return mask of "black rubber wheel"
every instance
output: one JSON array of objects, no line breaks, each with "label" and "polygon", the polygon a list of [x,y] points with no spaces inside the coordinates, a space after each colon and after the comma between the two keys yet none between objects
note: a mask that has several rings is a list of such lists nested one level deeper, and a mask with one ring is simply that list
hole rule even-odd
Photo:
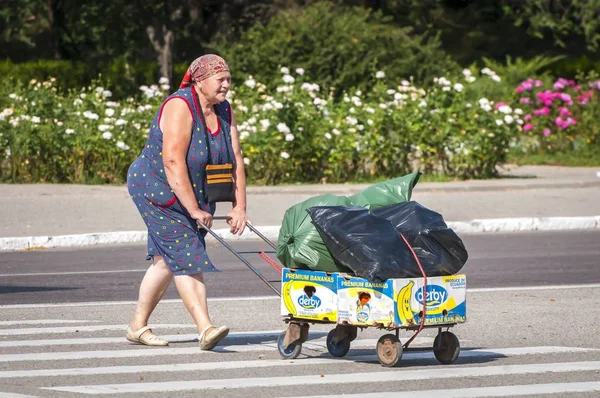
[{"label": "black rubber wheel", "polygon": [[280,356],[284,359],[293,359],[297,358],[300,354],[302,349],[302,344],[291,344],[286,348],[283,347],[283,342],[285,337],[286,331],[283,331],[279,336],[277,341],[277,345]]},{"label": "black rubber wheel", "polygon": [[378,359],[380,363],[384,366],[389,367],[393,367],[397,365],[401,359],[403,351],[402,345],[399,339],[393,334],[386,334],[379,338],[376,349]]},{"label": "black rubber wheel", "polygon": [[460,352],[460,344],[458,338],[453,333],[448,331],[443,332],[438,334],[435,339],[433,344],[434,350],[434,354],[436,358],[440,363],[445,364],[451,364],[456,361],[459,356]]},{"label": "black rubber wheel", "polygon": [[326,342],[327,348],[330,354],[335,357],[343,357],[349,352],[350,348],[350,339],[346,338],[340,341],[335,345],[332,343],[336,333],[336,329],[332,329],[327,336]]}]

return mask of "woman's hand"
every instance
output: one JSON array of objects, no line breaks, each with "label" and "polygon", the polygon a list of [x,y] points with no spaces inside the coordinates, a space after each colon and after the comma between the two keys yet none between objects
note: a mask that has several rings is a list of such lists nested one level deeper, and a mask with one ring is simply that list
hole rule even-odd
[{"label": "woman's hand", "polygon": [[236,207],[227,215],[228,219],[227,222],[230,226],[230,232],[235,235],[242,235],[243,231],[245,230],[246,224],[248,220],[245,210],[241,208]]},{"label": "woman's hand", "polygon": [[197,221],[198,226],[203,229],[203,226],[199,223],[202,222],[206,227],[211,228],[212,226],[213,221],[213,217],[210,213],[197,209],[197,210],[193,212],[190,216]]}]

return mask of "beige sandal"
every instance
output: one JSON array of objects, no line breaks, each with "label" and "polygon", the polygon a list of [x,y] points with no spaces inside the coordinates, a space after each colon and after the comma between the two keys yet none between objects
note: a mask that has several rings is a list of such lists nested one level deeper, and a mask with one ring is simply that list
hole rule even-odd
[{"label": "beige sandal", "polygon": [[[144,344],[150,346],[166,346],[169,344],[168,341],[161,338],[153,334],[149,327],[145,326],[134,333],[129,326],[127,329],[126,339],[131,342]],[[144,334],[145,331],[149,331],[148,333]]]},{"label": "beige sandal", "polygon": [[[201,350],[211,350],[221,341],[228,335],[229,331],[229,327],[223,326],[217,328],[211,325],[206,327],[199,336],[199,343]],[[210,328],[215,329],[210,333],[206,333]]]}]

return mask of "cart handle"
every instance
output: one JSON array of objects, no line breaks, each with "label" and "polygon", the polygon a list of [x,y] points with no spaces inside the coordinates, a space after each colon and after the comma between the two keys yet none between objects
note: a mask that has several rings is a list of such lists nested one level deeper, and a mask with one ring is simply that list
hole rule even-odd
[{"label": "cart handle", "polygon": [[[274,249],[276,250],[277,246],[270,240],[256,229],[249,221],[246,221],[246,226]],[[224,216],[215,216],[214,215],[213,220],[228,220],[232,217]]]},{"label": "cart handle", "polygon": [[[197,219],[197,223],[206,230],[218,241],[230,251],[241,261],[253,272],[279,296],[281,297],[280,291],[275,288],[267,279],[263,277],[261,273],[254,267],[230,245],[202,222]],[[219,217],[214,217],[214,219],[219,220],[228,219],[228,217],[217,216]],[[262,238],[269,242],[265,237]],[[246,224],[250,226],[248,222]],[[259,234],[259,236],[263,236]]]}]

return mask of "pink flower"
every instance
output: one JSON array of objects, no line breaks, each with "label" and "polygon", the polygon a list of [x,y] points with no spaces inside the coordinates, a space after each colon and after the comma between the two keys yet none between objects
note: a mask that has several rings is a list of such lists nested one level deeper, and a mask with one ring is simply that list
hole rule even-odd
[{"label": "pink flower", "polygon": [[529,131],[533,129],[534,127],[534,125],[530,123],[528,123],[524,125],[523,128],[524,131]]},{"label": "pink flower", "polygon": [[517,93],[520,94],[524,91],[524,90],[522,86],[518,86],[516,90]]},{"label": "pink flower", "polygon": [[531,114],[528,114],[524,115],[524,120],[531,120],[532,117]]},{"label": "pink flower", "polygon": [[494,109],[497,110],[501,107],[504,106],[505,106],[509,105],[504,102],[499,102],[495,104]]},{"label": "pink flower", "polygon": [[549,108],[545,107],[544,106],[541,110],[541,113],[544,115],[548,115],[550,111]]},{"label": "pink flower", "polygon": [[600,80],[597,81],[588,83],[591,88],[595,88],[595,89],[600,91]]},{"label": "pink flower", "polygon": [[535,87],[541,87],[543,86],[543,82],[539,80],[536,80],[534,81]]},{"label": "pink flower", "polygon": [[576,125],[577,123],[576,119],[569,117],[568,117],[566,121],[567,125]]},{"label": "pink flower", "polygon": [[565,107],[561,107],[559,110],[561,118],[562,117],[570,116],[572,114],[569,110],[569,109]]},{"label": "pink flower", "polygon": [[520,98],[519,102],[525,104],[530,104],[530,98],[526,97],[522,97],[524,98]]},{"label": "pink flower", "polygon": [[551,130],[549,128],[545,128],[543,131],[543,135],[546,137],[550,136],[551,134]]},{"label": "pink flower", "polygon": [[555,120],[555,124],[559,127],[563,129],[566,129],[569,125],[569,123],[561,118],[562,117],[557,117]]}]

